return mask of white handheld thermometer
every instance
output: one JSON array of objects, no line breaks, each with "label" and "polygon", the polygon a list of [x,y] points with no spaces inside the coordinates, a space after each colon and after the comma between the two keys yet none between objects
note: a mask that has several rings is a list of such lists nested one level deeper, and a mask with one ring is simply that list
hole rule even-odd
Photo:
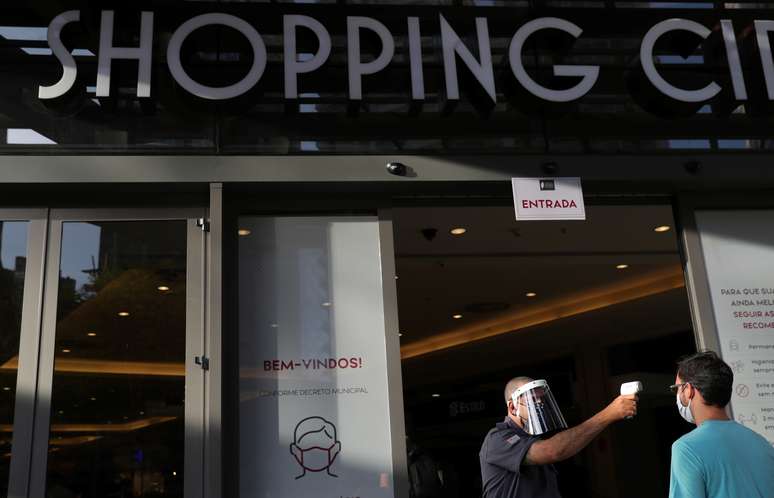
[{"label": "white handheld thermometer", "polygon": [[[620,395],[624,396],[629,395],[635,395],[643,391],[644,388],[642,382],[638,381],[634,381],[621,384],[620,391]],[[627,419],[631,419],[633,417],[628,415]]]}]

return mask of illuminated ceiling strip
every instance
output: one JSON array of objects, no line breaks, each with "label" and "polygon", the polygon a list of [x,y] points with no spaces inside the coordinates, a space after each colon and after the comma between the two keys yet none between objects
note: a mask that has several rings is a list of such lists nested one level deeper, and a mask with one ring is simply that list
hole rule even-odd
[{"label": "illuminated ceiling strip", "polygon": [[[172,416],[159,416],[142,419],[120,424],[51,424],[50,432],[55,433],[82,432],[129,432],[134,431],[174,420],[178,417]],[[5,424],[0,426],[0,432],[12,432],[13,426]]]},{"label": "illuminated ceiling strip", "polygon": [[74,437],[65,438],[59,439],[57,438],[49,440],[49,446],[73,446],[85,444],[101,439],[102,439],[102,436],[76,436]]},{"label": "illuminated ceiling strip", "polygon": [[530,327],[632,301],[685,286],[683,271],[678,265],[665,271],[654,273],[612,285],[592,289],[569,296],[564,296],[540,305],[530,306],[518,312],[474,324],[410,343],[401,347],[401,359],[412,358],[495,336],[513,332]]},{"label": "illuminated ceiling strip", "polygon": [[[107,374],[149,376],[162,376],[185,377],[185,367],[183,363],[160,362],[128,362],[71,358],[58,358],[55,362],[55,372]],[[16,370],[18,366],[18,358],[14,357],[1,366],[0,370]]]}]

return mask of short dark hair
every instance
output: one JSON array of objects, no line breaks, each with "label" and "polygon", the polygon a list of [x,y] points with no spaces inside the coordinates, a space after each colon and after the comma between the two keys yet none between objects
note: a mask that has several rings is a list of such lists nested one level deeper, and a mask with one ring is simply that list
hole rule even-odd
[{"label": "short dark hair", "polygon": [[689,383],[700,392],[706,404],[722,408],[728,405],[732,396],[733,373],[730,367],[713,351],[703,351],[682,358],[678,363],[678,374],[683,383]]}]

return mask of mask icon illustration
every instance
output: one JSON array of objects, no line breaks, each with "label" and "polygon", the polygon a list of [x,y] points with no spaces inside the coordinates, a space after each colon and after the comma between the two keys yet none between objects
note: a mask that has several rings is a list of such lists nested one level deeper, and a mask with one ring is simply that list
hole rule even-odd
[{"label": "mask icon illustration", "polygon": [[321,417],[314,416],[303,419],[296,426],[294,432],[294,441],[290,446],[290,451],[303,472],[295,479],[303,478],[307,472],[320,472],[325,471],[328,476],[339,477],[331,471],[331,467],[341,450],[341,443],[337,439],[337,431],[335,425]]}]

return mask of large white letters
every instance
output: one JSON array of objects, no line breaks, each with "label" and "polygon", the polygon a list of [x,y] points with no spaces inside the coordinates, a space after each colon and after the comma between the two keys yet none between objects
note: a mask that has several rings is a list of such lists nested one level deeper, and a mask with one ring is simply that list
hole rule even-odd
[{"label": "large white letters", "polygon": [[445,76],[447,98],[451,100],[459,100],[459,91],[456,64],[456,55],[459,55],[462,60],[485,90],[492,102],[496,102],[496,95],[488,28],[486,18],[476,18],[476,26],[478,42],[478,47],[480,62],[476,60],[469,50],[461,40],[442,15],[439,15],[441,27],[441,34]]},{"label": "large white letters", "polygon": [[658,23],[648,31],[642,42],[640,52],[641,64],[646,75],[651,82],[659,91],[676,100],[691,103],[701,102],[711,99],[721,91],[721,87],[713,81],[702,89],[696,90],[686,90],[675,87],[666,81],[660,74],[655,66],[654,47],[658,39],[664,34],[670,31],[681,30],[691,32],[705,39],[711,34],[711,30],[696,22],[683,19],[671,19]]},{"label": "large white letters", "polygon": [[[347,17],[347,24],[348,79],[349,83],[349,99],[354,100],[362,100],[362,76],[375,73],[385,68],[393,58],[395,47],[394,40],[388,29],[380,22],[374,19],[366,17]],[[361,62],[360,39],[360,32],[362,28],[369,29],[378,35],[382,44],[382,50],[378,57],[367,63]]]},{"label": "large white letters", "polygon": [[[220,13],[211,13],[197,16],[185,22],[175,31],[170,40],[167,50],[167,62],[173,78],[187,91],[201,98],[212,100],[221,100],[233,98],[242,95],[252,88],[260,79],[266,67],[267,54],[265,45],[259,33],[249,24],[243,20],[232,15]],[[186,38],[195,30],[208,25],[222,25],[230,27],[242,33],[248,40],[252,48],[254,58],[252,66],[247,75],[240,81],[232,85],[221,87],[212,87],[203,85],[193,80],[184,69],[180,58],[182,45]]]},{"label": "large white letters", "polygon": [[[167,62],[172,78],[186,91],[201,98],[212,100],[230,99],[243,95],[258,83],[266,70],[268,57],[265,43],[256,28],[238,16],[222,13],[208,13],[188,19],[172,33],[166,50]],[[183,67],[181,49],[187,37],[196,30],[210,24],[230,27],[243,35],[251,46],[253,61],[248,73],[237,83],[221,87],[207,86],[194,80]],[[511,71],[519,84],[536,97],[550,102],[569,102],[584,97],[599,79],[600,65],[553,65],[553,74],[558,77],[573,77],[581,79],[571,88],[558,90],[545,87],[530,77],[523,63],[523,49],[529,37],[542,30],[559,30],[577,39],[583,34],[582,28],[571,22],[557,17],[543,17],[526,22],[513,35],[507,53]],[[320,21],[305,15],[283,15],[283,45],[284,97],[289,100],[299,98],[299,76],[320,69],[332,55],[332,35]],[[346,18],[347,32],[346,46],[349,100],[359,101],[363,99],[362,78],[382,71],[391,63],[396,51],[395,39],[384,23],[370,17],[350,16]],[[475,18],[477,51],[476,57],[443,16],[438,14],[446,98],[453,101],[460,99],[457,65],[458,59],[466,66],[493,103],[497,101],[492,55],[487,20],[483,17]],[[138,60],[137,97],[150,97],[154,31],[154,13],[142,11],[138,47],[114,47],[114,11],[101,11],[100,34],[96,88],[96,97],[110,97],[111,65],[114,59]],[[653,26],[643,38],[640,48],[640,63],[647,78],[660,92],[678,101],[696,103],[710,100],[722,90],[714,80],[699,90],[679,88],[668,82],[658,71],[654,51],[659,38],[672,31],[686,31],[706,40],[712,31],[700,23],[685,19],[668,19]],[[81,20],[81,11],[71,10],[56,16],[49,25],[47,34],[48,44],[62,68],[61,80],[50,86],[38,86],[39,99],[54,99],[64,95],[74,87],[78,72],[74,57],[61,40],[64,26]],[[419,103],[426,99],[420,17],[406,17],[407,29],[404,47],[409,64],[411,100]],[[735,100],[746,101],[748,97],[738,44],[732,20],[719,20]],[[757,20],[753,22],[769,100],[774,100],[774,62],[769,36],[774,30],[774,20]],[[300,54],[297,40],[300,27],[311,31],[318,40],[318,48],[315,54]],[[381,49],[367,60],[363,60],[361,34],[365,29],[374,33],[381,41]]]},{"label": "large white letters", "polygon": [[772,52],[769,37],[769,32],[774,31],[774,21],[768,20],[756,20],[754,23],[761,61],[769,100],[774,100],[774,63],[772,60]]},{"label": "large white letters", "polygon": [[[329,56],[331,51],[331,39],[330,35],[323,25],[317,20],[307,16],[297,15],[286,15],[283,20],[284,28],[284,65],[285,99],[298,99],[298,74],[311,72],[322,66]],[[298,60],[296,41],[296,30],[297,26],[302,26],[314,32],[319,42],[319,48],[316,54],[308,60],[302,61]]]},{"label": "large white letters", "polygon": [[139,65],[138,72],[137,97],[150,97],[151,91],[150,83],[151,79],[153,32],[153,12],[141,12],[140,44],[138,48],[113,47],[114,14],[112,10],[102,11],[100,35],[100,43],[96,93],[96,97],[110,97],[111,61],[115,59],[137,59]]},{"label": "large white letters", "polygon": [[62,76],[58,82],[51,86],[40,86],[38,94],[40,99],[53,99],[61,96],[71,89],[76,80],[77,72],[77,68],[74,58],[61,41],[61,32],[65,25],[71,22],[76,22],[80,20],[80,11],[76,10],[72,10],[63,13],[54,18],[48,26],[47,37],[48,43],[53,53],[62,66],[63,71]]},{"label": "large white letters", "polygon": [[522,63],[522,49],[527,38],[536,32],[543,29],[557,29],[565,32],[577,38],[581,35],[582,29],[574,24],[562,19],[549,17],[536,19],[527,23],[520,28],[513,37],[509,49],[509,59],[512,70],[519,83],[525,87],[531,93],[545,100],[556,102],[566,102],[578,99],[587,93],[593,86],[597,80],[599,73],[599,66],[578,66],[558,65],[554,66],[553,71],[556,76],[579,76],[583,79],[572,88],[564,90],[553,90],[538,84],[528,75]]}]

